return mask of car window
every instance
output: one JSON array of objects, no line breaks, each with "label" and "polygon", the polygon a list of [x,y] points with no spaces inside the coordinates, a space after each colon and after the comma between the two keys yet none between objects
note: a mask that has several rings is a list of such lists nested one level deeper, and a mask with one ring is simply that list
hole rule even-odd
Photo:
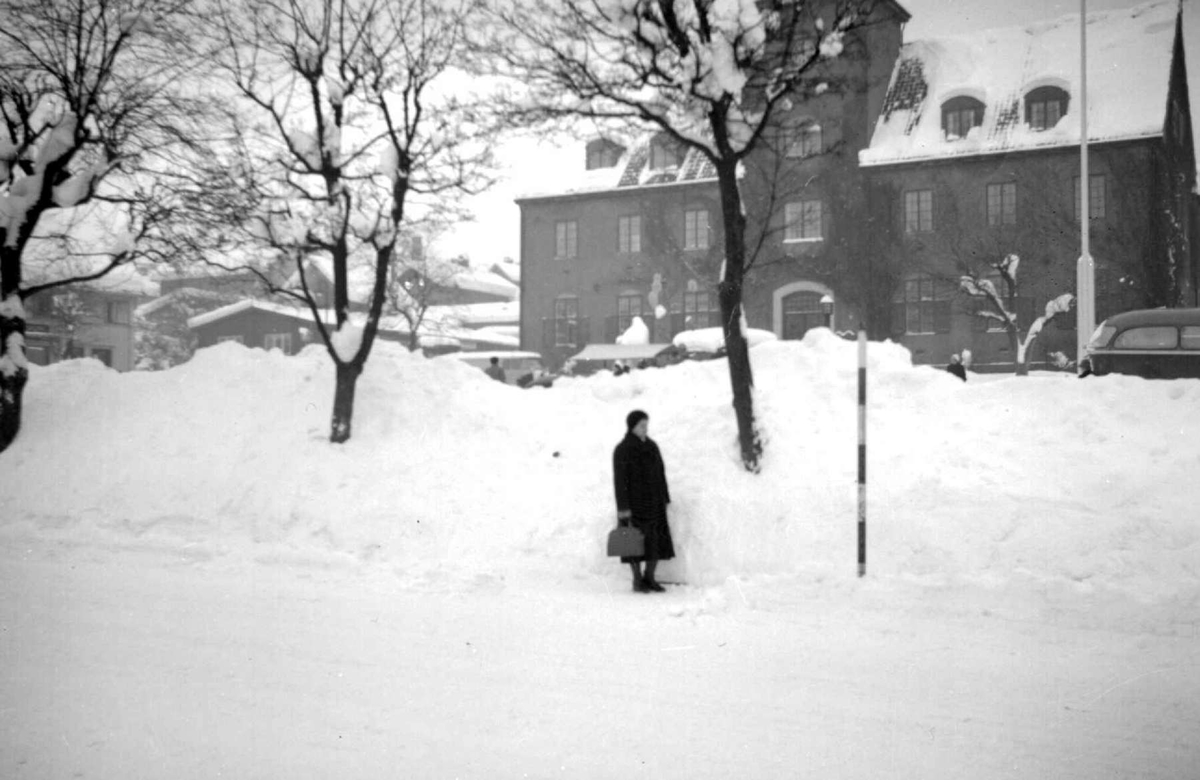
[{"label": "car window", "polygon": [[1200,326],[1184,326],[1181,330],[1181,338],[1180,345],[1182,349],[1200,350]]},{"label": "car window", "polygon": [[1116,349],[1145,349],[1150,350],[1173,349],[1178,345],[1178,329],[1173,326],[1149,326],[1131,328],[1119,334],[1112,346]]},{"label": "car window", "polygon": [[509,365],[511,370],[523,372],[530,372],[541,368],[540,361],[535,358],[521,358],[512,360]]}]

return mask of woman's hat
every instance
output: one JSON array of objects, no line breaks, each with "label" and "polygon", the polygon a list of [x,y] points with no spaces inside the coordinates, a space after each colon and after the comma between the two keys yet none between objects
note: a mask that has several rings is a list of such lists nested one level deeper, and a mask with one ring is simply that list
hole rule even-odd
[{"label": "woman's hat", "polygon": [[634,427],[638,425],[643,419],[648,419],[649,415],[645,412],[640,410],[634,410],[628,414],[626,419],[627,425],[627,430],[632,431]]}]

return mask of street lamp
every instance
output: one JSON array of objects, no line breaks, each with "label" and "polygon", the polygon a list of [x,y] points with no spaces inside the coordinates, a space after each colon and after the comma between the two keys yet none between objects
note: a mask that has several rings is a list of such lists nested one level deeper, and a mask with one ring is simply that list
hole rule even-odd
[{"label": "street lamp", "polygon": [[826,294],[821,297],[820,302],[822,312],[825,318],[825,327],[831,329],[832,321],[832,316],[834,304],[833,296]]},{"label": "street lamp", "polygon": [[1090,184],[1088,150],[1087,95],[1087,0],[1080,0],[1080,185],[1080,200],[1079,204],[1081,253],[1077,261],[1076,320],[1077,341],[1076,352],[1078,370],[1083,370],[1086,347],[1095,327],[1095,275],[1094,262],[1090,254]]}]

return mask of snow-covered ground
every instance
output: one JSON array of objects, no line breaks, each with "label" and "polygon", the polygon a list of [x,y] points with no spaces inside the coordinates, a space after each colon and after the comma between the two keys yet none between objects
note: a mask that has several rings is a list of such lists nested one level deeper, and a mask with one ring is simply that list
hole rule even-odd
[{"label": "snow-covered ground", "polygon": [[[912,362],[901,346],[870,345],[869,576],[855,578],[855,345],[818,330],[802,342],[766,342],[752,350],[767,456],[760,476],[740,471],[723,361],[559,381],[552,389],[505,387],[458,361],[425,359],[379,344],[360,383],[353,440],[340,447],[326,442],[333,371],[317,349],[293,358],[225,343],[168,372],[118,375],[89,360],[33,370],[20,440],[0,457],[0,773],[2,778],[605,777],[1200,777],[1200,483],[1200,381],[1153,382],[1123,377],[957,378]],[[645,408],[667,464],[678,558],[659,572],[685,584],[660,595],[630,593],[626,571],[603,556],[603,538],[613,522],[610,457],[630,408]]]}]

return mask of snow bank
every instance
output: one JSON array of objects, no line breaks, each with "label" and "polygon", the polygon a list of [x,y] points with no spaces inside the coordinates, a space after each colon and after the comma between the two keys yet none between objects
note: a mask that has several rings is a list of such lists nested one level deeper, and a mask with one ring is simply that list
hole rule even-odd
[{"label": "snow bank", "polygon": [[[146,545],[189,556],[328,561],[390,567],[403,576],[503,576],[506,570],[612,573],[602,541],[614,518],[609,459],[630,408],[645,409],[664,453],[672,490],[671,518],[679,554],[663,574],[707,585],[736,576],[783,574],[820,580],[853,580],[855,549],[856,345],[816,328],[801,342],[765,342],[754,349],[756,392],[767,453],[761,476],[748,475],[739,467],[725,363],[693,362],[616,377],[563,378],[551,389],[518,390],[457,361],[429,360],[380,342],[358,386],[353,440],[341,447],[327,443],[334,370],[322,350],[311,348],[295,357],[224,343],[169,371],[117,374],[90,360],[32,368],[22,435],[0,458],[0,534],[116,548]],[[1140,600],[1196,596],[1200,531],[1194,516],[1200,493],[1194,474],[1200,459],[1200,381],[1151,382],[1127,377],[959,379],[929,367],[914,367],[902,346],[870,344],[869,569],[877,581],[1117,591]]]}]

